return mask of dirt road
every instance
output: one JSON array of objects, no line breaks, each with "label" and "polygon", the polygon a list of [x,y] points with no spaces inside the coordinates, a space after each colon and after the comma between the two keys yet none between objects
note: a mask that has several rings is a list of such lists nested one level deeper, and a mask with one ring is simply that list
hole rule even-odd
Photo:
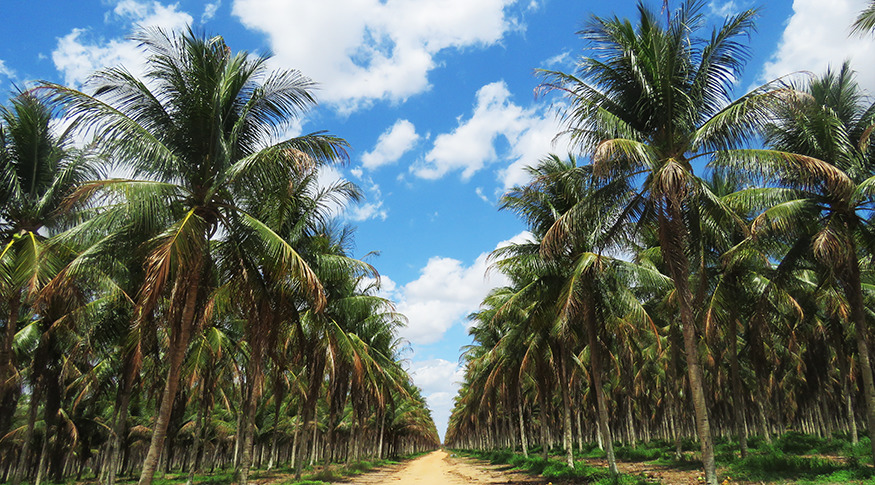
[{"label": "dirt road", "polygon": [[472,461],[462,458],[453,457],[443,450],[438,450],[429,454],[398,466],[365,474],[352,480],[352,484],[389,484],[393,483],[404,484],[435,485],[495,484],[528,485],[540,485],[548,482],[523,475],[503,470],[508,467],[474,465]]}]

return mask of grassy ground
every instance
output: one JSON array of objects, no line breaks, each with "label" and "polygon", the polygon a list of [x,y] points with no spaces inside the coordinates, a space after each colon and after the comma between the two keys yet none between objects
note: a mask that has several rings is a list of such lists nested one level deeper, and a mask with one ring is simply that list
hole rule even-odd
[{"label": "grassy ground", "polygon": [[482,460],[488,461],[493,464],[507,464],[520,471],[550,479],[572,479],[576,483],[583,483],[608,484],[619,483],[625,485],[635,485],[649,483],[645,477],[626,474],[621,474],[617,483],[613,481],[607,469],[603,467],[593,466],[582,460],[575,462],[575,469],[568,467],[564,460],[552,457],[546,460],[542,456],[531,453],[526,458],[522,454],[507,450],[485,451],[461,450],[453,450],[457,454]]},{"label": "grassy ground", "polygon": [[[253,470],[249,477],[251,483],[269,483],[273,485],[328,485],[332,482],[343,481],[344,478],[359,475],[384,466],[394,465],[423,455],[425,453],[419,453],[391,460],[362,461],[349,464],[332,464],[327,466],[305,467],[301,480],[294,480],[294,469],[290,467],[279,467],[272,470]],[[234,475],[233,470],[217,470],[214,474],[195,475],[193,483],[200,485],[230,485],[233,481]],[[156,477],[153,481],[153,485],[175,485],[186,484],[188,473],[169,473],[161,477]],[[138,477],[121,477],[115,482],[122,485],[136,484]],[[47,485],[71,485],[78,482],[70,478],[67,482],[59,483],[47,482]],[[82,484],[97,483],[93,480],[83,480]],[[23,481],[23,485],[30,485]]]},{"label": "grassy ground", "polygon": [[[773,483],[831,484],[848,483],[875,485],[875,470],[872,466],[870,439],[863,437],[856,446],[841,435],[825,438],[794,432],[790,432],[769,443],[755,437],[749,440],[750,455],[742,460],[736,443],[723,439],[715,441],[720,480],[724,483]],[[615,449],[622,473],[618,483],[626,484],[694,482],[700,478],[701,463],[698,458],[698,444],[690,439],[682,442],[682,454],[677,457],[674,442],[657,441],[630,446],[616,446]],[[486,452],[456,451],[461,454],[485,460],[495,464],[508,464],[522,471],[552,479],[573,479],[575,483],[613,484],[605,466],[604,453],[593,444],[581,450],[575,449],[575,469],[567,466],[560,450],[551,450],[550,460],[543,460],[538,447],[530,451],[530,458],[524,458],[522,454],[504,450]]]}]

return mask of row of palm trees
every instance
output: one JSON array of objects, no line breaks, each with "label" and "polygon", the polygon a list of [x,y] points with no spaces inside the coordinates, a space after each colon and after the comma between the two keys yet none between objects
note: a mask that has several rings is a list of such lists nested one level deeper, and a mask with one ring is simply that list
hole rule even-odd
[{"label": "row of palm trees", "polygon": [[438,446],[438,436],[423,397],[400,364],[396,329],[406,322],[389,301],[377,296],[378,276],[371,264],[350,257],[352,231],[335,221],[336,208],[360,199],[359,190],[348,181],[319,184],[320,169],[346,160],[346,141],[324,132],[285,138],[288,126],[314,104],[311,81],[296,71],[268,71],[266,57],[231,51],[221,38],[142,29],[135,37],[148,56],[146,71],[140,78],[121,67],[97,71],[81,91],[48,82],[16,96],[0,112],[0,240],[0,473],[3,481],[38,483],[91,473],[111,485],[119,474],[139,474],[139,484],[148,485],[157,471],[184,470],[191,481],[203,470],[234,465],[236,483],[246,483],[251,466],[290,464],[298,477],[306,464],[405,454]]},{"label": "row of palm trees", "polygon": [[474,344],[466,350],[466,378],[455,404],[446,440],[449,445],[468,447],[521,446],[525,454],[532,438],[546,450],[559,436],[570,467],[573,441],[595,438],[605,450],[611,471],[617,473],[613,441],[665,438],[697,437],[707,482],[717,484],[714,435],[735,435],[742,455],[747,454],[747,434],[771,435],[789,428],[825,434],[842,429],[857,439],[860,420],[875,437],[875,395],[869,349],[873,283],[875,167],[870,141],[875,123],[875,105],[863,94],[848,63],[819,77],[793,82],[775,81],[734,100],[731,92],[749,54],[742,39],[754,29],[755,10],[738,13],[704,35],[706,3],[692,0],[664,16],[640,4],[638,20],[594,17],[580,34],[589,44],[590,55],[579,58],[576,72],[542,71],[545,89],[563,94],[565,132],[592,161],[585,164],[551,155],[530,169],[530,182],[505,194],[502,207],[519,215],[532,233],[531,241],[496,250],[493,265],[509,277],[512,285],[495,290],[472,317]]}]

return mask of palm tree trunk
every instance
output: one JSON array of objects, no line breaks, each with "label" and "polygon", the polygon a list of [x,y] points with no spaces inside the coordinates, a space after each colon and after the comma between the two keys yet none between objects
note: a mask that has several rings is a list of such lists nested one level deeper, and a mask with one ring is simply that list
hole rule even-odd
[{"label": "palm tree trunk", "polygon": [[736,431],[739,441],[741,457],[746,458],[748,454],[747,436],[745,422],[743,395],[739,368],[737,346],[737,318],[735,306],[731,304],[730,309],[730,326],[728,338],[729,340],[730,368],[733,393],[733,407]]},{"label": "palm tree trunk", "polygon": [[844,337],[838,316],[833,316],[830,327],[834,347],[836,351],[836,356],[840,372],[840,377],[842,385],[842,394],[845,408],[848,432],[851,436],[852,444],[856,445],[859,439],[850,383],[850,375],[851,371],[848,359],[845,350]]},{"label": "palm tree trunk", "polygon": [[11,485],[19,485],[22,479],[26,474],[29,466],[30,456],[32,452],[32,444],[35,425],[37,419],[39,406],[43,399],[43,393],[45,385],[45,378],[44,373],[48,352],[46,339],[41,339],[31,366],[31,383],[32,387],[27,425],[20,455],[19,456],[18,465],[13,473]]},{"label": "palm tree trunk", "polygon": [[383,450],[384,444],[385,420],[385,409],[381,409],[379,413],[379,417],[380,425],[378,443],[377,448],[377,452],[376,456],[378,460],[382,460],[384,456]]},{"label": "palm tree trunk", "polygon": [[299,440],[303,426],[304,428],[303,413],[304,402],[301,399],[298,406],[297,415],[299,422],[295,428],[290,456],[292,463],[292,467],[297,470]]},{"label": "palm tree trunk", "polygon": [[521,386],[520,387],[518,393],[517,405],[518,409],[519,425],[519,429],[522,449],[524,457],[528,458],[528,450],[524,419],[523,412],[523,394]]},{"label": "palm tree trunk", "polygon": [[610,428],[606,399],[602,385],[602,374],[600,350],[600,345],[598,339],[598,330],[595,311],[592,305],[587,305],[585,312],[585,321],[590,352],[590,360],[592,381],[591,386],[595,392],[598,416],[599,432],[606,454],[611,474],[615,477],[619,474],[614,451],[612,434]]},{"label": "palm tree trunk", "polygon": [[[867,408],[867,421],[869,436],[875,438],[875,383],[870,362],[868,325],[866,320],[864,303],[861,284],[859,265],[856,255],[856,250],[852,247],[851,256],[848,261],[847,280],[845,290],[851,313],[851,319],[855,325],[857,334],[858,359],[860,364],[863,388],[863,393]],[[873,459],[875,459],[875,439],[871,439]]]},{"label": "palm tree trunk", "polygon": [[318,346],[314,345],[310,361],[310,370],[308,390],[303,409],[303,420],[301,426],[304,429],[300,440],[305,443],[299,443],[295,467],[295,478],[300,480],[303,464],[303,456],[306,451],[306,430],[311,418],[315,416],[319,393],[321,386],[325,363],[324,358],[318,355],[319,351]]},{"label": "palm tree trunk", "polygon": [[249,340],[251,348],[250,357],[248,364],[248,379],[249,387],[246,402],[244,406],[242,424],[241,458],[235,472],[236,478],[235,482],[241,485],[246,485],[253,458],[252,454],[253,448],[254,430],[257,405],[262,393],[264,379],[263,364],[264,338],[265,332],[262,328],[270,328],[271,323],[269,310],[259,312],[249,323]]},{"label": "palm tree trunk", "polygon": [[28,468],[32,446],[33,435],[38,411],[39,400],[39,384],[37,384],[32,392],[28,415],[28,419],[22,444],[22,449],[18,458],[18,464],[13,471],[11,481],[11,485],[19,485],[26,474]]},{"label": "palm tree trunk", "polygon": [[542,453],[544,460],[547,460],[549,455],[549,448],[548,437],[547,435],[549,426],[548,422],[547,401],[546,397],[547,387],[546,383],[542,383],[538,390],[539,396],[540,414],[539,412],[540,426],[540,438],[542,449]]},{"label": "palm tree trunk", "polygon": [[[563,406],[563,446],[565,447],[566,457],[566,462],[569,467],[573,469],[574,465],[572,447],[572,430],[571,407],[568,385],[565,382],[565,377],[566,371],[563,371],[563,383],[560,387],[562,396]],[[565,358],[562,363],[565,368]]]},{"label": "palm tree trunk", "polygon": [[559,385],[563,409],[562,426],[562,441],[566,456],[566,462],[569,467],[573,469],[574,465],[572,449],[571,424],[572,426],[571,413],[570,393],[569,390],[570,384],[568,376],[567,362],[568,358],[565,346],[561,342],[558,346],[558,365],[560,385]]},{"label": "palm tree trunk", "polygon": [[139,480],[138,485],[151,485],[163,448],[179,382],[182,363],[191,335],[194,321],[201,276],[201,264],[196,264],[191,274],[179,274],[177,283],[182,285],[186,277],[192,278],[186,289],[184,298],[185,306],[180,316],[171,331],[168,365],[168,374],[150,444],[143,466]]},{"label": "palm tree trunk", "polygon": [[5,436],[11,428],[20,390],[18,382],[15,378],[15,366],[13,349],[13,343],[17,329],[21,300],[21,290],[14,292],[8,303],[9,310],[5,332],[0,349],[0,437]]},{"label": "palm tree trunk", "polygon": [[706,482],[709,485],[718,485],[713,441],[704,388],[704,379],[698,349],[698,342],[691,295],[688,282],[689,272],[689,262],[685,251],[686,239],[686,230],[682,217],[679,198],[665,197],[665,214],[660,216],[659,233],[663,254],[676,290],[692,401],[695,414],[697,433],[699,437]]},{"label": "palm tree trunk", "polygon": [[37,470],[36,476],[34,480],[34,485],[41,485],[42,482],[45,475],[48,464],[48,450],[50,438],[50,428],[47,423],[42,443]]},{"label": "palm tree trunk", "polygon": [[121,445],[125,438],[125,434],[127,430],[127,425],[128,411],[132,394],[134,381],[137,373],[137,354],[133,352],[125,352],[125,358],[123,382],[121,387],[118,402],[117,412],[115,418],[106,468],[106,485],[114,485],[121,451]]},{"label": "palm tree trunk", "polygon": [[277,444],[278,442],[280,421],[281,417],[280,414],[284,395],[284,391],[281,378],[282,374],[277,368],[274,383],[274,424],[271,439],[270,456],[267,469],[270,470],[276,465],[278,454]]},{"label": "palm tree trunk", "polygon": [[213,387],[215,384],[213,377],[213,368],[214,360],[211,356],[206,370],[201,380],[201,394],[199,404],[199,408],[195,427],[193,448],[190,457],[191,464],[187,480],[185,485],[192,485],[195,475],[200,469],[205,447],[205,438],[206,430],[209,424],[213,405]]}]

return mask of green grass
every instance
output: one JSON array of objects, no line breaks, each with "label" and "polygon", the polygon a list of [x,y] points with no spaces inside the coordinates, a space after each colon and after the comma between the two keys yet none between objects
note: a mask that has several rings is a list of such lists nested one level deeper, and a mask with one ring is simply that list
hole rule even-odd
[{"label": "green grass", "polygon": [[[277,482],[280,485],[325,485],[342,480],[347,477],[359,475],[380,467],[398,464],[402,461],[415,458],[426,453],[420,453],[393,459],[389,459],[369,461],[365,460],[349,464],[333,464],[316,471],[310,466],[305,467],[302,480],[289,479]],[[234,479],[233,469],[209,475],[195,475],[193,484],[214,485],[230,485]],[[295,473],[294,469],[287,466],[282,466],[269,471],[265,470],[252,470],[249,476],[251,480],[274,478]],[[177,485],[184,484],[188,477],[188,473],[177,473],[173,472],[153,480],[153,485]],[[138,479],[129,477],[117,480],[118,484],[128,484],[135,483]],[[58,484],[48,483],[48,485],[73,485],[74,480],[68,480],[67,482]]]},{"label": "green grass", "polygon": [[453,450],[458,454],[490,462],[492,464],[505,464],[512,465],[516,470],[548,479],[567,479],[572,480],[576,483],[583,483],[603,485],[611,484],[630,485],[642,485],[648,483],[644,477],[621,474],[615,482],[606,468],[594,467],[583,461],[575,461],[575,468],[570,468],[563,460],[553,459],[544,460],[543,456],[530,453],[529,457],[525,457],[521,454],[506,450],[483,451],[469,450]]},{"label": "green grass", "polygon": [[[749,438],[749,456],[744,459],[740,458],[738,443],[724,438],[715,438],[715,450],[721,479],[728,478],[731,483],[737,480],[768,483],[799,483],[806,484],[851,483],[866,485],[875,485],[875,470],[872,466],[870,440],[862,436],[858,445],[852,445],[848,437],[839,433],[825,438],[796,432],[788,432],[769,443],[758,437]],[[481,451],[463,451],[459,453],[496,464],[508,464],[520,471],[550,479],[565,479],[583,483],[611,483],[607,468],[590,466],[585,460],[604,458],[604,453],[594,444],[588,444],[581,450],[575,448],[575,469],[570,469],[560,457],[564,454],[560,449],[551,450],[551,458],[546,460],[541,456],[541,447],[533,447],[528,458],[509,450]],[[660,440],[633,446],[616,444],[614,449],[620,462],[645,462],[676,470],[701,470],[698,442],[684,439],[681,444],[681,457],[675,457],[675,442]],[[619,483],[630,484],[647,483],[642,476],[622,475]]]}]

